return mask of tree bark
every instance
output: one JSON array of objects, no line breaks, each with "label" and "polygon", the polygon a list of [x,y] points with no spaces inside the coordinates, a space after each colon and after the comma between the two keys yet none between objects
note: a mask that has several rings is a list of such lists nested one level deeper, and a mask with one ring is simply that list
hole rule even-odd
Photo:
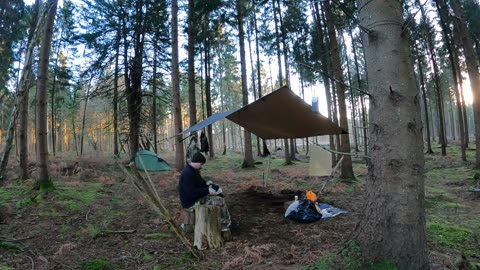
[{"label": "tree bark", "polygon": [[46,9],[48,12],[45,28],[43,33],[42,42],[40,50],[37,86],[37,100],[36,123],[36,127],[37,173],[35,188],[43,190],[47,190],[53,188],[53,184],[50,178],[49,180],[48,163],[48,139],[47,135],[48,123],[47,105],[48,101],[47,96],[48,74],[48,66],[55,19],[57,8],[58,0],[48,0]]},{"label": "tree bark", "polygon": [[[243,23],[244,15],[244,11],[243,7],[244,3],[242,0],[236,0],[237,14],[238,25],[239,37],[240,55],[241,67],[241,73],[242,95],[242,100],[244,106],[248,105],[248,92],[247,83],[246,60],[245,52],[244,29]],[[251,135],[248,130],[244,129],[244,160],[242,166],[243,168],[248,167],[254,167],[254,162],[252,148],[252,144]]]},{"label": "tree bark", "polygon": [[475,133],[476,155],[475,167],[480,167],[480,77],[476,55],[473,46],[473,42],[467,28],[464,13],[461,7],[459,0],[450,0],[454,15],[454,25],[457,30],[456,32],[460,37],[461,44],[464,50],[464,54],[469,76],[471,88],[473,96],[473,107],[475,126]]},{"label": "tree bark", "polygon": [[174,115],[175,129],[174,131],[176,135],[175,146],[175,167],[177,171],[181,171],[185,164],[184,150],[182,140],[182,135],[178,135],[182,130],[182,118],[180,98],[180,92],[179,69],[179,59],[178,36],[178,4],[177,0],[172,0],[172,83],[173,99]]},{"label": "tree bark", "polygon": [[376,1],[358,0],[360,24],[366,26],[370,26],[369,32],[364,34],[363,38],[369,86],[371,96],[370,109],[370,155],[363,216],[355,232],[355,237],[358,241],[365,255],[373,259],[387,259],[393,261],[400,270],[407,270],[429,269],[425,227],[424,184],[424,160],[419,101],[407,37],[404,27],[401,3],[395,0]]},{"label": "tree bark", "polygon": [[[211,88],[211,79],[210,75],[211,71],[210,64],[211,62],[210,41],[208,37],[205,42],[205,98],[206,106],[207,118],[212,115],[212,109]],[[212,125],[207,125],[207,135],[209,143],[209,149],[208,153],[210,158],[214,158],[214,147],[213,136]],[[208,26],[204,27],[207,28]]]},{"label": "tree bark", "polygon": [[[324,34],[322,25],[321,20],[320,10],[318,1],[312,0],[314,5],[315,13],[315,19],[318,29],[319,39],[320,41],[318,45],[320,47],[320,51],[323,52],[321,56],[320,63],[321,67],[323,71],[322,74],[322,78],[325,90],[325,93],[328,111],[327,115],[329,119],[333,121],[332,96],[330,90],[330,80],[327,75],[329,69],[328,60],[327,58],[328,54],[326,48]],[[329,141],[330,149],[335,150],[334,136],[329,134]],[[332,152],[332,164],[335,164],[336,159],[336,155]]]},{"label": "tree bark", "polygon": [[223,241],[221,233],[221,211],[220,207],[216,206],[206,205],[195,206],[195,221],[194,242],[194,246],[200,250],[204,250],[208,248],[213,249],[223,246]]},{"label": "tree bark", "polygon": [[187,46],[188,52],[188,94],[189,106],[190,126],[196,125],[197,121],[197,115],[195,85],[195,42],[196,32],[195,0],[188,0],[188,18],[187,16],[188,24],[188,32],[187,30],[188,38],[188,42]]},{"label": "tree bark", "polygon": [[144,10],[145,6],[143,0],[137,0],[135,4],[136,13],[133,25],[133,48],[134,54],[131,63],[130,81],[131,85],[127,94],[127,103],[129,119],[130,159],[132,160],[135,156],[139,148],[140,126],[141,118],[142,96],[143,57],[144,51],[144,41],[145,37],[144,20]]},{"label": "tree bark", "polygon": [[340,135],[341,142],[339,148],[340,152],[346,153],[343,158],[341,166],[341,173],[340,178],[346,178],[355,179],[355,176],[353,172],[352,161],[350,154],[350,141],[348,131],[348,123],[346,107],[346,102],[345,91],[343,82],[344,82],[341,65],[340,52],[335,32],[334,18],[329,1],[324,1],[323,5],[327,21],[327,25],[329,38],[329,45],[332,57],[332,62],[333,76],[336,80],[335,85],[338,101],[338,107],[340,118],[340,127],[348,133]]},{"label": "tree bark", "polygon": [[118,157],[119,156],[118,139],[118,92],[119,70],[119,60],[120,40],[121,36],[120,35],[120,30],[117,30],[117,35],[115,47],[116,54],[115,55],[115,61],[114,80],[114,84],[113,89],[114,93],[113,100],[113,133],[114,131],[113,137],[114,143],[113,141],[114,149],[114,155]]},{"label": "tree bark", "polygon": [[434,43],[433,36],[433,31],[430,27],[430,23],[428,21],[422,4],[417,0],[419,6],[422,14],[422,20],[425,26],[424,33],[426,37],[427,46],[429,53],[430,58],[433,69],[434,82],[435,88],[438,116],[438,125],[439,141],[441,145],[441,152],[442,156],[446,156],[446,138],[445,123],[444,108],[443,95],[441,86],[440,75]]},{"label": "tree bark", "polygon": [[422,59],[420,57],[417,47],[415,43],[414,52],[415,52],[418,63],[418,68],[420,85],[422,94],[422,98],[424,107],[425,115],[426,137],[427,145],[427,149],[426,153],[430,154],[434,153],[431,147],[430,126],[430,121],[428,112],[428,108],[426,92],[424,76],[422,63]]},{"label": "tree bark", "polygon": [[38,14],[40,9],[40,1],[36,0],[30,25],[29,34],[27,44],[27,48],[25,56],[25,61],[19,85],[20,87],[18,92],[17,101],[19,109],[19,118],[20,118],[18,134],[19,134],[20,162],[20,178],[25,179],[29,178],[28,167],[28,131],[29,99],[29,90],[32,84],[33,79],[32,68],[32,63],[35,45],[37,44],[36,37],[36,29],[39,24]]}]

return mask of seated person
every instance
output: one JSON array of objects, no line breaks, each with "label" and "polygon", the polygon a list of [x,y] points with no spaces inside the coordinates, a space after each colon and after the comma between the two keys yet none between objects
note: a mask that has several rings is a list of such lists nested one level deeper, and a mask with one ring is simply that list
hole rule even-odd
[{"label": "seated person", "polygon": [[230,215],[225,203],[221,189],[210,181],[206,182],[200,175],[200,171],[207,160],[199,151],[193,155],[189,164],[184,167],[179,179],[179,195],[182,207],[185,209],[191,209],[196,204],[203,204],[221,206],[221,221],[222,231],[227,231],[231,223]]}]

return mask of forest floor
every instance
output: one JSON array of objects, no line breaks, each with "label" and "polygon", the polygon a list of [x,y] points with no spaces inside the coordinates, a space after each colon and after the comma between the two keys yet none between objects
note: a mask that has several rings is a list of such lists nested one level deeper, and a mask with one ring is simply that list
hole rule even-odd
[{"label": "forest floor", "polygon": [[[353,163],[357,181],[346,181],[308,176],[308,158],[300,153],[294,165],[284,166],[281,153],[277,152],[271,160],[256,158],[261,164],[252,169],[240,169],[242,158],[238,153],[221,156],[207,162],[202,173],[221,186],[233,219],[239,222],[240,230],[232,232],[232,240],[216,250],[198,251],[203,258],[199,261],[192,257],[167,224],[152,210],[110,157],[95,155],[79,158],[51,157],[51,176],[57,189],[43,197],[30,191],[34,180],[18,181],[15,171],[18,165],[16,160],[10,161],[8,178],[0,191],[0,203],[2,210],[0,221],[0,270],[15,269],[206,269],[360,269],[356,260],[362,257],[354,251],[347,254],[342,251],[343,260],[334,262],[336,256],[349,238],[361,215],[362,197],[367,168],[360,160]],[[443,157],[438,155],[426,155],[426,199],[428,244],[432,269],[458,269],[462,253],[473,264],[480,263],[480,198],[467,190],[479,184],[480,171],[471,169],[473,164],[459,160],[457,146],[448,149],[451,156]],[[285,202],[292,200],[294,195],[309,190],[318,191],[325,181],[329,181],[318,200],[346,210],[348,213],[309,224],[301,224],[285,218]],[[161,197],[165,200],[176,221],[180,224],[180,207],[177,192],[178,172],[151,173]],[[172,153],[161,153],[162,157],[172,164]],[[268,186],[262,187],[263,176],[267,172]],[[469,160],[473,160],[474,151],[469,150]],[[189,239],[193,241],[193,233],[185,233]],[[358,257],[350,260],[344,256]]]}]

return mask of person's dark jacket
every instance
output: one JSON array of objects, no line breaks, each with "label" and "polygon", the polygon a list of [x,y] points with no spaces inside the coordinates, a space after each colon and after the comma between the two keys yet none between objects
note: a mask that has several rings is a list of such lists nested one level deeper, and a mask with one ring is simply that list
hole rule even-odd
[{"label": "person's dark jacket", "polygon": [[181,204],[183,208],[188,208],[194,205],[195,202],[200,198],[205,196],[209,194],[208,186],[201,176],[198,170],[197,170],[190,165],[187,165],[183,170],[180,176],[179,183],[179,193]]},{"label": "person's dark jacket", "polygon": [[204,152],[205,153],[209,152],[209,145],[208,140],[205,134],[203,132],[201,135],[201,148],[200,152]]}]

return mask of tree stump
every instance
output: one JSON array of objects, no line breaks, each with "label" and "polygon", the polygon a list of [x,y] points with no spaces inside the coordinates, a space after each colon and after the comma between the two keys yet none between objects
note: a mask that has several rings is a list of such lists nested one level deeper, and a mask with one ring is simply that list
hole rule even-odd
[{"label": "tree stump", "polygon": [[221,224],[220,220],[221,214],[220,207],[216,206],[208,205],[199,205],[195,207],[195,221],[194,242],[194,246],[200,250],[204,250],[208,248],[213,249],[223,246],[223,241],[221,233]]}]

